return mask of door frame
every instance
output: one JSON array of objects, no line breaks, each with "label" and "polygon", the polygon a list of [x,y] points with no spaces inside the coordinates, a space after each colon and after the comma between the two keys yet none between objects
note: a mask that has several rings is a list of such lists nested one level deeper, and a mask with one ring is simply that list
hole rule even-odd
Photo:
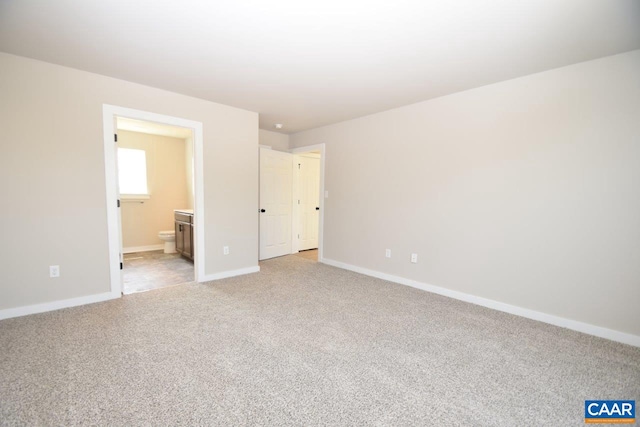
[{"label": "door frame", "polygon": [[204,190],[203,163],[203,126],[200,122],[139,110],[107,104],[103,104],[103,129],[107,215],[107,224],[109,255],[110,289],[112,297],[117,298],[121,297],[123,290],[123,283],[120,272],[121,252],[121,238],[120,233],[121,225],[118,218],[118,208],[117,169],[114,145],[114,136],[117,132],[114,117],[122,117],[182,127],[191,129],[193,138],[194,174],[194,218],[196,229],[194,236],[194,270],[196,282],[205,277],[205,253]]},{"label": "door frame", "polygon": [[[320,152],[320,193],[319,201],[320,209],[319,216],[318,239],[318,262],[323,262],[324,258],[323,256],[324,226],[325,194],[325,172],[326,150],[325,143],[318,144],[290,149],[289,151],[291,154],[298,155],[311,152],[318,151]],[[294,235],[297,235],[298,225],[297,226],[298,215],[292,215],[292,253],[298,253],[298,240],[293,238]],[[294,183],[297,187],[297,178]]]}]

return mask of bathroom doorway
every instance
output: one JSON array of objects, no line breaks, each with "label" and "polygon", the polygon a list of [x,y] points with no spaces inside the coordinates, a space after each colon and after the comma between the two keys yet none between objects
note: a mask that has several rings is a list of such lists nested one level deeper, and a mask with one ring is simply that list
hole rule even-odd
[{"label": "bathroom doorway", "polygon": [[116,263],[111,265],[111,284],[113,296],[139,292],[196,281],[203,276],[202,218],[202,169],[200,165],[202,150],[202,125],[197,122],[104,105],[105,140],[105,160],[107,180],[107,197],[115,206],[109,203],[108,215],[110,256]]},{"label": "bathroom doorway", "polygon": [[[123,248],[123,294],[135,293],[194,281],[192,233],[194,199],[193,158],[193,138],[191,129],[120,117],[116,117],[118,181],[120,200],[121,231]],[[177,236],[180,242],[176,246]]]}]

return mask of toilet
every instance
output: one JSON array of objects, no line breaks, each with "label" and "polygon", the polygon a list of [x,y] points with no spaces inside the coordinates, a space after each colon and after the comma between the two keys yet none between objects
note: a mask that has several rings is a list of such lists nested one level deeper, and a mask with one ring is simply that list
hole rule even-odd
[{"label": "toilet", "polygon": [[165,242],[164,245],[164,253],[168,254],[171,253],[176,253],[175,236],[175,230],[168,230],[164,231],[160,231],[158,236],[161,240]]}]

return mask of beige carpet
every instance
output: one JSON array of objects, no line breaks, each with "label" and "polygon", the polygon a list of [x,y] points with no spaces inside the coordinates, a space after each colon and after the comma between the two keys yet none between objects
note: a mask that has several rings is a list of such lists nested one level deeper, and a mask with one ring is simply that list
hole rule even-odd
[{"label": "beige carpet", "polygon": [[309,250],[301,251],[295,254],[294,255],[307,259],[315,261],[319,260],[318,259],[318,250],[316,249],[311,249],[313,250]]},{"label": "beige carpet", "polygon": [[118,300],[0,322],[0,425],[384,425],[405,426],[428,425],[581,426],[585,399],[640,399],[640,349],[501,313],[323,265],[294,255],[261,263],[261,273],[203,284],[190,284],[131,295]]}]

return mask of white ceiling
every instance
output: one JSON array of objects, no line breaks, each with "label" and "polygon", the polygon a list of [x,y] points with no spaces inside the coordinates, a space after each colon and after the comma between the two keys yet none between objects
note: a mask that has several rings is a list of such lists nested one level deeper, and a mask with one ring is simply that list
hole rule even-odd
[{"label": "white ceiling", "polygon": [[119,78],[259,112],[261,129],[274,130],[273,123],[284,123],[282,132],[291,133],[545,70],[640,48],[640,0],[325,0],[313,2],[296,0],[135,0],[83,1],[0,0],[0,50],[88,71]]}]

